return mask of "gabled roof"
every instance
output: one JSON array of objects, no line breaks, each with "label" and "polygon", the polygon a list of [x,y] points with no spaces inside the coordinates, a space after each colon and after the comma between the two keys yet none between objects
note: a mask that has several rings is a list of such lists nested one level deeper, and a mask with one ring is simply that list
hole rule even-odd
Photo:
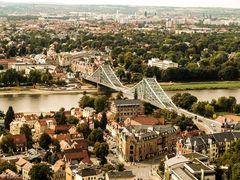
[{"label": "gabled roof", "polygon": [[0,64],[3,63],[16,63],[16,59],[0,59]]},{"label": "gabled roof", "polygon": [[61,159],[58,160],[58,162],[57,160],[53,166],[54,173],[55,171],[56,173],[59,169],[63,168],[61,169],[65,169],[65,162]]},{"label": "gabled roof", "polygon": [[14,135],[12,136],[15,144],[18,145],[26,146],[27,142],[27,140],[25,134],[16,134],[18,135]]},{"label": "gabled roof", "polygon": [[234,136],[233,136],[232,132],[225,132],[223,133],[217,133],[212,135],[217,142],[232,141],[234,140]]},{"label": "gabled roof", "polygon": [[33,164],[29,162],[28,162],[22,167],[23,169],[28,171],[32,168]]},{"label": "gabled roof", "polygon": [[89,155],[87,151],[88,150],[74,149],[71,149],[67,150],[63,151],[65,152],[59,153],[58,154],[59,158],[63,158],[62,157],[66,159],[66,161],[70,161],[75,160],[82,161],[84,163],[88,164],[92,164],[91,159],[90,161]]},{"label": "gabled roof", "polygon": [[19,166],[21,166],[25,165],[28,161],[22,158],[20,158],[15,164]]}]

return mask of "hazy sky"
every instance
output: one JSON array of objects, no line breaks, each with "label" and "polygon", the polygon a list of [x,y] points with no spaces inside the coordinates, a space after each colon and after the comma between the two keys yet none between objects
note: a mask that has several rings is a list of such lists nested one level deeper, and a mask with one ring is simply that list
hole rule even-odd
[{"label": "hazy sky", "polygon": [[240,8],[240,0],[0,0],[0,1],[11,2],[15,2],[36,3],[51,3],[72,4],[108,4],[127,5],[141,5],[162,6],[170,6],[191,7],[217,7],[236,8]]}]

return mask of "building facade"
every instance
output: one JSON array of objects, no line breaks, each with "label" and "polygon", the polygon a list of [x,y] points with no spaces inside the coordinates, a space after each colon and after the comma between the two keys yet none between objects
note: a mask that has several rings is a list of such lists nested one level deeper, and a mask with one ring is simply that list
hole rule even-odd
[{"label": "building facade", "polygon": [[132,99],[127,99],[125,100],[117,100],[113,101],[110,108],[112,113],[114,114],[115,118],[119,118],[121,120],[125,120],[126,118],[133,117],[144,114],[144,107],[141,101],[140,100]]},{"label": "building facade", "polygon": [[117,138],[118,150],[123,159],[126,161],[134,162],[135,161],[140,161],[154,156],[159,155],[164,152],[170,152],[174,151],[176,142],[178,137],[178,131],[175,127],[169,126],[162,126],[158,125],[154,126],[143,125],[141,126],[129,126],[121,128],[120,127],[117,134]]},{"label": "building facade", "polygon": [[177,153],[180,154],[184,154],[192,152],[198,152],[207,155],[209,158],[210,162],[213,162],[225,152],[230,149],[231,144],[237,140],[238,139],[240,139],[240,132],[225,132],[221,133],[217,133],[208,135],[200,136],[193,137],[185,139],[181,139],[177,141]]},{"label": "building facade", "polygon": [[157,67],[161,69],[165,69],[169,68],[178,67],[178,64],[173,62],[169,60],[161,60],[157,58],[153,58],[150,60],[148,60],[148,66],[152,67],[154,67],[152,66]]}]

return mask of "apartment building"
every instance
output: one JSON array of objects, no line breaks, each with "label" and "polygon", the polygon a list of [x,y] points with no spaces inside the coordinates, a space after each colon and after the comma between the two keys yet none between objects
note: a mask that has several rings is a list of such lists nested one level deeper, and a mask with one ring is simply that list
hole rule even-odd
[{"label": "apartment building", "polygon": [[208,135],[192,137],[185,139],[180,139],[177,143],[177,153],[179,154],[183,154],[193,152],[198,152],[207,155],[209,158],[210,162],[214,161],[230,148],[231,144],[237,140],[238,139],[240,139],[240,132],[225,132],[221,133],[217,133]]},{"label": "apartment building", "polygon": [[117,100],[113,101],[110,108],[112,113],[114,114],[115,118],[119,118],[121,120],[125,120],[126,118],[133,117],[144,114],[144,107],[141,101],[140,100],[132,99],[125,99],[123,100]]},{"label": "apartment building", "polygon": [[177,140],[178,136],[178,130],[174,127],[168,125],[164,126],[158,125],[150,126],[152,125],[143,125],[139,126],[131,126],[123,127],[118,129],[117,138],[118,150],[120,154],[125,161],[131,161],[129,162],[139,161],[152,157],[159,155],[164,152],[173,152],[175,149],[175,144]]}]

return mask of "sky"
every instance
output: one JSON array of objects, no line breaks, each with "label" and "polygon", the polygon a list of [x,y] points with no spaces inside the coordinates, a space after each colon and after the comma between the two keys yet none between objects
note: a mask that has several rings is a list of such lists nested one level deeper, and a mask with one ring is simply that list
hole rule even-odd
[{"label": "sky", "polygon": [[49,3],[70,4],[95,4],[124,5],[141,5],[146,6],[144,5],[151,6],[165,6],[186,7],[215,7],[236,8],[240,8],[240,0],[0,0],[1,1],[10,2],[14,2],[35,3]]}]

